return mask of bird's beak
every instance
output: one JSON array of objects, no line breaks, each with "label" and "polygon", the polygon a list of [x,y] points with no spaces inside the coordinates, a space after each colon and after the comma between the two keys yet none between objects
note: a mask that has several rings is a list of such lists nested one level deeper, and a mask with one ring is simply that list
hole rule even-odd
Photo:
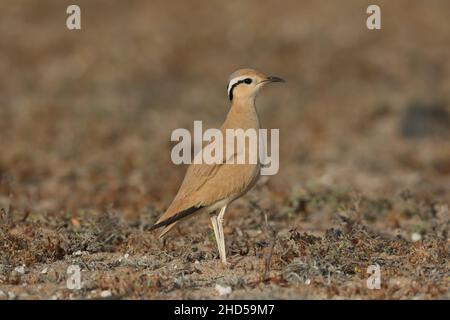
[{"label": "bird's beak", "polygon": [[285,82],[285,80],[279,77],[275,76],[268,76],[266,81],[271,82]]}]

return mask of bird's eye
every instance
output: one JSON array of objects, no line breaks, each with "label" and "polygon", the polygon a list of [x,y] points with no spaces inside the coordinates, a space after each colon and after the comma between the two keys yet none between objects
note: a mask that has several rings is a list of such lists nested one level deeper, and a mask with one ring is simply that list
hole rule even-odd
[{"label": "bird's eye", "polygon": [[247,84],[251,84],[252,83],[252,79],[248,78],[247,78],[243,81]]}]

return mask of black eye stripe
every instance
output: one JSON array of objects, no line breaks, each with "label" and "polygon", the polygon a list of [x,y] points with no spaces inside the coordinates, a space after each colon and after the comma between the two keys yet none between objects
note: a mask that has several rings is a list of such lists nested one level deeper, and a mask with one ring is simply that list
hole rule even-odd
[{"label": "black eye stripe", "polygon": [[247,84],[251,84],[252,83],[252,79],[250,78],[245,78],[247,79],[240,80],[233,84],[230,90],[229,95],[229,99],[232,100],[233,98],[233,91],[236,86],[243,83]]}]

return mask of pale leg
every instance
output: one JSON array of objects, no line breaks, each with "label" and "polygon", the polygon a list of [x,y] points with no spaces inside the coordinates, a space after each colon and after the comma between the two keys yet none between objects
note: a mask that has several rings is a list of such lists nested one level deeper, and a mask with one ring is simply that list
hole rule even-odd
[{"label": "pale leg", "polygon": [[226,265],[227,264],[226,257],[225,242],[223,230],[223,217],[225,213],[226,207],[225,205],[224,207],[222,207],[219,214],[217,215],[213,215],[211,216],[211,220],[213,227],[215,235],[217,245],[220,256],[222,263]]},{"label": "pale leg", "polygon": [[218,247],[219,252],[220,254],[220,236],[218,224],[218,215],[216,214],[214,214],[210,217],[214,232],[216,242]]},{"label": "pale leg", "polygon": [[223,218],[227,207],[225,204],[225,206],[221,208],[220,212],[217,218],[218,222],[220,241],[220,245],[219,252],[221,257],[222,263],[226,265],[227,263],[226,256],[225,241],[223,229]]}]

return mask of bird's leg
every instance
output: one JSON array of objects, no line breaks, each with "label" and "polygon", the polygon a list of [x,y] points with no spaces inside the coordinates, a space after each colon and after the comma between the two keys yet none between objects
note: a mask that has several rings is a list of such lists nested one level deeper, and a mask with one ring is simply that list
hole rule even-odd
[{"label": "bird's leg", "polygon": [[218,223],[218,215],[216,214],[212,214],[211,217],[210,217],[214,232],[216,241],[218,248],[220,254],[221,254],[220,249],[220,237]]},{"label": "bird's leg", "polygon": [[226,207],[225,205],[224,207],[222,207],[219,214],[215,214],[211,215],[211,222],[213,227],[217,245],[221,260],[224,265],[227,265],[226,257],[225,242],[223,230],[223,217],[225,213]]},{"label": "bird's leg", "polygon": [[225,241],[223,230],[223,219],[227,206],[226,204],[225,206],[221,208],[219,215],[217,217],[218,228],[219,238],[218,243],[219,251],[222,263],[225,265],[227,264],[226,256]]}]

